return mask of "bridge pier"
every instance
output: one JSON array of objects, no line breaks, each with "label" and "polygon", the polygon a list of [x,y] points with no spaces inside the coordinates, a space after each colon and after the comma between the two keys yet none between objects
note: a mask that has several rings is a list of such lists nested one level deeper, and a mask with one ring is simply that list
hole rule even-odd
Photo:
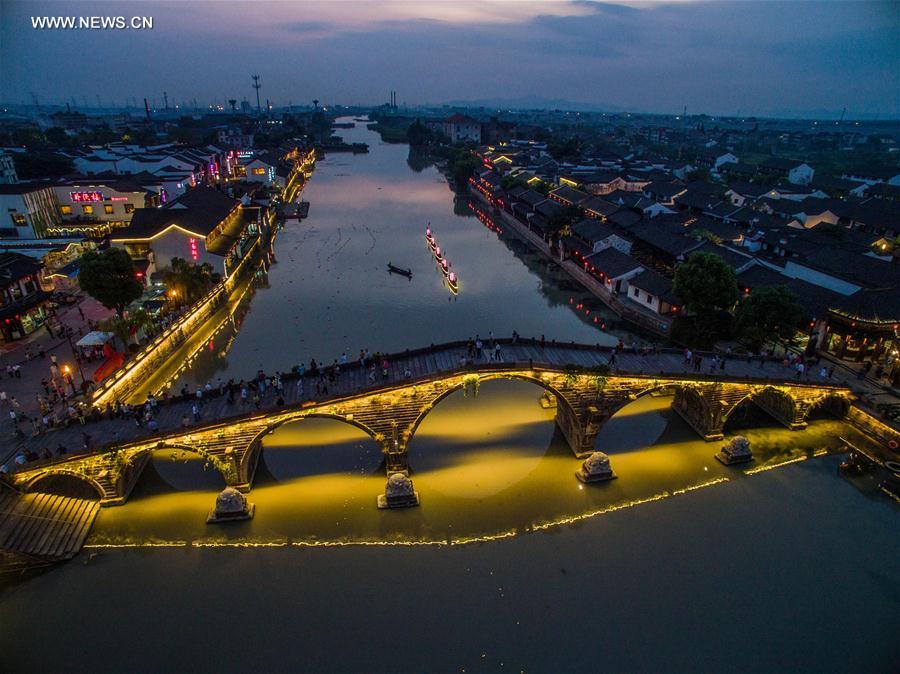
[{"label": "bridge pier", "polygon": [[727,403],[716,400],[708,403],[695,388],[688,386],[677,388],[672,407],[705,441],[715,441],[724,439],[724,426]]},{"label": "bridge pier", "polygon": [[580,414],[574,410],[567,404],[557,404],[556,421],[574,454],[578,459],[583,459],[591,455],[594,451],[594,445],[598,432],[608,417],[603,415],[594,405],[587,406]]}]

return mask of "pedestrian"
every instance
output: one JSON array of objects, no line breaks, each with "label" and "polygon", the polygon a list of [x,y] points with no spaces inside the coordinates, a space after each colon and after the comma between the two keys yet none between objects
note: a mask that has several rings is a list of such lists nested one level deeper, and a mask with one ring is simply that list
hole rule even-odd
[{"label": "pedestrian", "polygon": [[829,379],[833,377],[834,370],[834,366],[832,365],[828,370],[827,375]]},{"label": "pedestrian", "polygon": [[195,403],[192,407],[192,415],[195,422],[199,422],[200,420],[200,410],[198,404]]},{"label": "pedestrian", "polygon": [[501,346],[499,342],[495,342],[494,351],[494,360],[500,362],[502,361]]}]

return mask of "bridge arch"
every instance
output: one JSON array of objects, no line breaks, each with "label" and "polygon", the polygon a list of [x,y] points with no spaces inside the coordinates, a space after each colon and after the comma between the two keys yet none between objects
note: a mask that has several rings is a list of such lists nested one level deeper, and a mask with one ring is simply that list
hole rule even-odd
[{"label": "bridge arch", "polygon": [[471,376],[477,377],[478,384],[484,381],[503,379],[523,381],[534,384],[554,395],[557,400],[557,404],[563,406],[571,416],[577,415],[570,401],[560,389],[538,375],[530,375],[522,373],[498,372],[474,372],[470,375],[463,376],[460,381],[447,386],[426,404],[424,409],[406,429],[400,429],[402,448],[406,448],[424,419],[439,403],[450,395],[469,386],[471,381],[467,378]]},{"label": "bridge arch", "polygon": [[61,468],[50,468],[40,472],[31,477],[22,485],[23,491],[27,493],[36,491],[39,484],[44,481],[51,478],[61,476],[74,479],[91,487],[101,500],[105,499],[108,495],[102,486],[94,479],[78,471],[59,467]]},{"label": "bridge arch", "polygon": [[239,470],[241,475],[247,475],[252,462],[256,461],[264,436],[273,432],[282,426],[306,419],[319,418],[339,421],[361,430],[378,443],[378,433],[365,424],[341,414],[316,411],[300,411],[266,425],[251,440],[247,451],[242,454]]},{"label": "bridge arch", "polygon": [[229,476],[227,468],[223,459],[202,449],[183,443],[161,441],[160,443],[141,450],[134,455],[135,460],[141,455],[147,454],[149,455],[158,450],[182,450],[199,456],[205,460],[216,469],[222,477],[226,484],[230,484],[237,476]]},{"label": "bridge arch", "polygon": [[851,405],[850,401],[846,395],[836,391],[832,391],[818,398],[809,404],[807,408],[803,411],[803,420],[806,421],[815,413],[824,411],[838,418],[844,418],[847,414]]}]

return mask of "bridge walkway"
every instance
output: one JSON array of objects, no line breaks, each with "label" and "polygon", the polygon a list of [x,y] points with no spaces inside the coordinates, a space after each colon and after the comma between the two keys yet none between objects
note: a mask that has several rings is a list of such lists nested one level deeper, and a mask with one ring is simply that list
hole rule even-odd
[{"label": "bridge walkway", "polygon": [[[285,406],[314,401],[321,402],[334,398],[400,384],[412,384],[464,367],[466,352],[465,341],[446,344],[387,356],[390,366],[388,376],[383,378],[379,367],[374,384],[357,361],[343,365],[334,382],[326,380],[328,392],[317,395],[315,388],[316,379],[307,372],[301,390],[294,375],[283,374]],[[683,360],[682,352],[672,349],[643,355],[629,351],[617,353],[612,372],[618,375],[657,375],[732,380],[788,381],[793,383],[838,386],[844,383],[808,375],[799,380],[794,379],[794,370],[773,362],[761,363],[760,358],[728,357],[724,371],[718,368],[712,374],[709,368],[710,358],[706,358],[701,372],[697,373]],[[135,441],[150,435],[145,427],[138,427],[133,419],[105,418],[82,425],[77,423],[26,439],[17,445],[10,443],[3,459],[11,471],[17,468],[10,460],[19,449],[29,449],[39,453],[45,448],[56,454],[60,445],[66,449],[68,455],[94,451],[103,446]],[[609,363],[611,350],[605,347],[547,342],[543,348],[538,341],[500,339],[502,362],[559,368],[605,366]],[[230,403],[214,389],[213,394],[205,396],[200,407],[200,420],[195,422],[191,414],[196,396],[171,398],[159,404],[155,416],[160,433],[184,430],[255,411],[252,395],[243,402],[238,392],[234,403]],[[275,409],[277,396],[272,387],[267,385],[259,407],[261,413]],[[486,345],[483,357],[474,364],[483,366],[491,363]],[[30,463],[29,468],[41,463]]]},{"label": "bridge walkway", "polygon": [[0,550],[13,555],[41,561],[58,561],[71,558],[80,550],[99,511],[100,503],[96,500],[73,498],[44,493],[18,494],[3,489],[0,493]]}]

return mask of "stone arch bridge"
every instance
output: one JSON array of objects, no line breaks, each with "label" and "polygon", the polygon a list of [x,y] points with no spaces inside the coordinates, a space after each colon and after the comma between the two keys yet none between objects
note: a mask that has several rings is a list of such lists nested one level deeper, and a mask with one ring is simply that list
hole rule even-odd
[{"label": "stone arch bridge", "polygon": [[492,379],[525,380],[544,390],[548,399],[555,401],[557,424],[577,457],[591,454],[598,431],[618,410],[643,395],[660,392],[674,394],[672,408],[706,441],[721,439],[726,421],[741,405],[753,403],[789,429],[804,429],[811,410],[820,407],[841,418],[849,407],[850,389],[830,384],[745,378],[741,380],[692,374],[643,374],[607,373],[599,357],[593,365],[582,357],[577,368],[567,364],[536,364],[534,359],[509,363],[486,362],[430,372],[417,378],[394,377],[376,387],[319,401],[305,400],[282,406],[227,417],[191,428],[171,431],[19,471],[11,475],[16,486],[25,491],[38,490],[49,477],[63,475],[86,482],[98,493],[102,505],[123,504],[154,449],[176,448],[200,454],[223,474],[226,484],[245,492],[250,490],[264,436],[284,424],[307,418],[333,418],[360,428],[377,442],[384,456],[388,474],[408,471],[407,448],[422,420],[445,397],[459,389],[476,396],[479,384]]}]

